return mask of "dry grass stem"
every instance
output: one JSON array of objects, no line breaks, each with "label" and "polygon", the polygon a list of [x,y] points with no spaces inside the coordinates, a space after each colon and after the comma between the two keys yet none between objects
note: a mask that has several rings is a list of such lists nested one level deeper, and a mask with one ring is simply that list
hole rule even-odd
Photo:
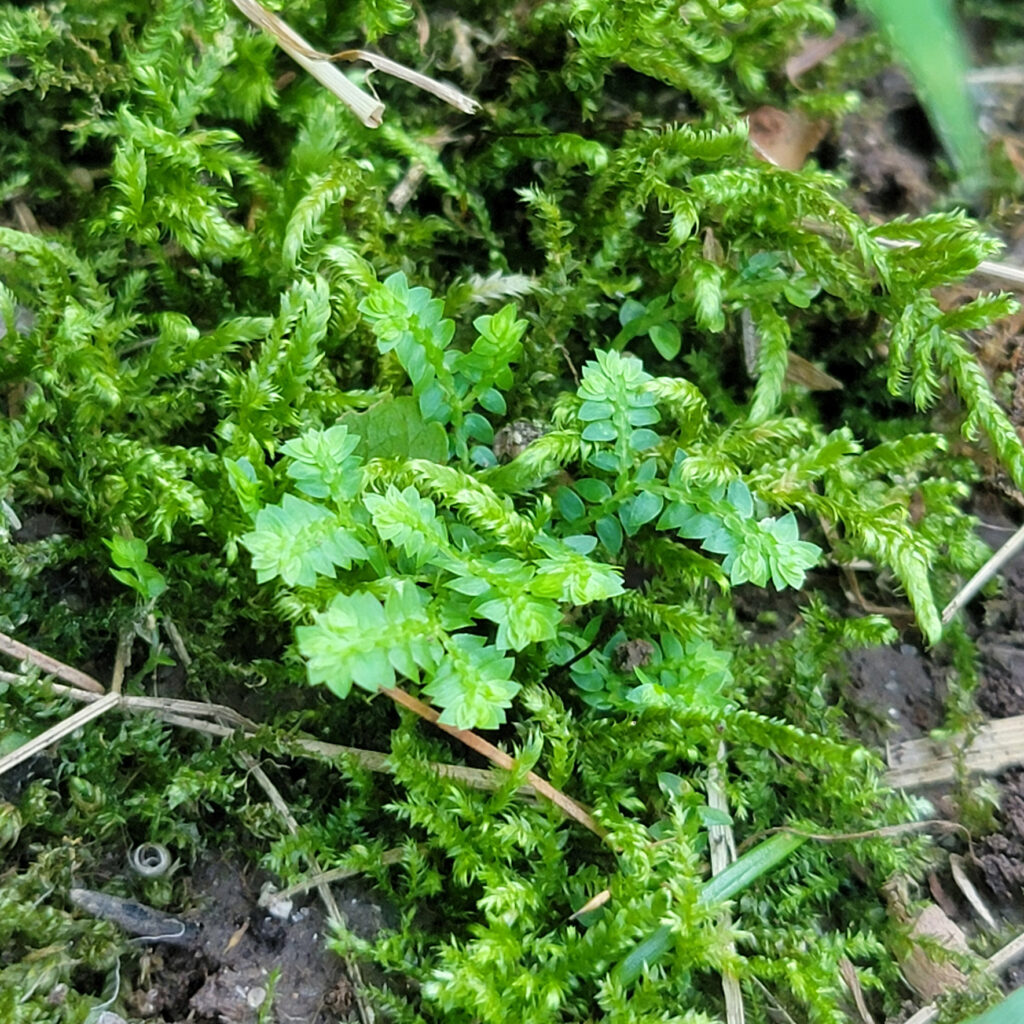
[{"label": "dry grass stem", "polygon": [[[119,702],[121,710],[133,713],[150,713],[165,723],[226,739],[241,731],[249,739],[262,727],[228,706],[180,699],[122,695]],[[296,757],[309,757],[327,761],[350,758],[362,768],[376,773],[389,774],[393,771],[387,755],[380,752],[345,746],[299,736],[275,736],[274,741],[282,753]],[[502,783],[488,771],[465,766],[435,762],[429,766],[441,776],[454,779],[473,788],[487,790],[496,788]],[[51,690],[70,699],[91,704],[103,699],[101,695],[59,684],[51,684]],[[521,799],[534,800],[537,794],[532,786],[524,785],[516,793]],[[24,677],[12,674],[12,682],[30,682]]]},{"label": "dry grass stem", "polygon": [[[238,760],[242,763],[264,791],[278,815],[282,819],[291,835],[296,836],[299,831],[298,823],[280,792],[255,759],[250,754],[243,752],[238,755]],[[346,955],[343,959],[349,976],[353,982],[353,995],[362,1024],[374,1024],[376,1018],[372,1009],[363,998],[361,994],[365,987],[358,964]],[[344,927],[344,919],[328,884],[320,878],[315,884],[319,896],[324,905],[329,922],[338,927]],[[315,876],[324,875],[314,855],[307,852],[306,857]]]},{"label": "dry grass stem", "polygon": [[[363,874],[361,870],[348,868],[337,868],[318,873],[278,891],[274,891],[266,902],[277,901],[283,901],[304,893],[320,885],[327,885],[346,880]],[[406,854],[405,848],[394,848],[381,854],[379,863],[390,865],[400,863]],[[261,896],[261,905],[264,905],[264,898]]]},{"label": "dry grass stem", "polygon": [[358,88],[330,61],[329,56],[316,50],[284,21],[254,0],[233,0],[234,4],[249,20],[272,36],[286,53],[346,105],[366,127],[378,128],[383,120],[384,105],[374,97]]},{"label": "dry grass stem", "polygon": [[969,602],[1002,567],[1024,547],[1024,527],[1020,527],[986,562],[948,604],[942,613],[941,620],[944,625],[949,623],[957,612]]},{"label": "dry grass stem", "polygon": [[414,85],[467,114],[474,114],[481,108],[478,102],[451,84],[439,81],[383,56],[359,49],[351,49],[329,54],[315,49],[283,20],[254,0],[233,0],[236,7],[252,22],[270,34],[291,57],[347,105],[366,127],[377,128],[383,121],[384,104],[352,83],[334,66],[334,60],[361,61],[386,74]]},{"label": "dry grass stem", "polygon": [[97,694],[105,694],[105,688],[94,678],[12,638],[0,632],[0,651],[20,660],[29,662],[42,670],[63,680],[72,686]]},{"label": "dry grass stem", "polygon": [[[440,716],[437,711],[399,688],[380,689],[397,703],[407,708],[506,770],[514,770],[517,764],[510,756],[472,731],[459,729],[440,722]],[[593,818],[587,810],[532,771],[527,771],[526,776],[536,793],[547,798],[568,816],[603,838],[608,834]]]},{"label": "dry grass stem", "polygon": [[387,58],[368,51],[355,49],[343,51],[331,55],[330,59],[353,61],[359,60],[370,64],[373,68],[398,79],[406,81],[435,96],[464,113],[473,114],[480,110],[480,104],[474,99],[450,84],[436,80]]},{"label": "dry grass stem", "polygon": [[957,854],[951,854],[949,858],[951,873],[954,881],[964,897],[989,930],[997,931],[997,924],[981,895],[967,874],[965,859]]},{"label": "dry grass stem", "polygon": [[[735,860],[737,855],[735,839],[731,825],[708,825],[708,835],[711,872],[713,876],[721,873]],[[709,808],[728,814],[729,810],[722,771],[726,758],[726,748],[724,743],[720,743],[717,758],[709,766],[706,788]],[[727,1024],[745,1024],[745,1009],[739,980],[735,973],[729,970],[722,970],[722,980]],[[726,911],[722,914],[723,925],[727,928],[731,927],[732,919],[730,912]],[[729,942],[729,952],[735,952],[735,943]]]},{"label": "dry grass stem", "polygon": [[120,703],[120,694],[110,693],[100,697],[94,702],[72,714],[66,719],[23,744],[0,759],[0,776],[18,764],[37,754],[94,719],[99,717]]}]

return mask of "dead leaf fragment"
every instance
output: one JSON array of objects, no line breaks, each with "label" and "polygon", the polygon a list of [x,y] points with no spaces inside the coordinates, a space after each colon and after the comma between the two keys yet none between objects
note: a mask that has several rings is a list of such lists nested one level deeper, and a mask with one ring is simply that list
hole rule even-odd
[{"label": "dead leaf fragment", "polygon": [[786,170],[798,170],[802,168],[808,156],[824,138],[828,130],[828,123],[822,119],[812,121],[798,111],[788,112],[769,106],[762,106],[748,115],[749,141],[756,154],[765,161]]},{"label": "dead leaf fragment", "polygon": [[935,904],[926,904],[923,909],[911,913],[908,908],[909,900],[907,895],[908,883],[905,878],[895,877],[883,889],[892,916],[899,922],[910,926],[908,935],[911,945],[909,953],[901,959],[900,966],[905,980],[923,1002],[930,1003],[945,993],[964,988],[967,977],[951,959],[942,958],[938,948],[969,957],[971,953],[964,932]]},{"label": "dead leaf fragment", "polygon": [[791,351],[787,355],[787,364],[785,379],[787,383],[804,388],[811,391],[825,391],[843,389],[844,385],[837,379],[819,369],[812,363]]}]

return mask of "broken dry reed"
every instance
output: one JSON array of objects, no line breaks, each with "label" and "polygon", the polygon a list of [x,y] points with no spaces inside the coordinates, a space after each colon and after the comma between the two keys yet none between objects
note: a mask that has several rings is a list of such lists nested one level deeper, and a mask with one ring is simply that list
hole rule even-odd
[{"label": "broken dry reed", "polygon": [[949,623],[957,612],[969,602],[987,583],[998,571],[1024,547],[1024,527],[1021,527],[995,552],[948,604],[942,613],[941,620],[944,626]]},{"label": "broken dry reed", "polygon": [[365,62],[378,71],[411,84],[435,96],[464,113],[473,114],[481,109],[478,102],[451,84],[439,81],[383,56],[362,49],[350,49],[331,54],[315,49],[282,19],[254,0],[233,0],[234,4],[249,20],[272,36],[282,49],[346,105],[366,127],[377,128],[383,122],[384,104],[349,81],[333,62],[340,60]]},{"label": "broken dry reed", "polygon": [[[516,763],[510,756],[472,731],[459,729],[441,722],[439,713],[433,708],[397,687],[391,688],[382,687],[381,692],[389,696],[396,702],[460,741],[498,766],[510,771],[516,769]],[[608,832],[598,824],[586,809],[558,790],[545,780],[531,771],[526,771],[526,777],[535,792],[551,801],[569,817],[604,839]]]},{"label": "broken dry reed", "polygon": [[[263,790],[268,799],[292,836],[299,835],[299,824],[280,792],[255,759],[247,752],[240,752],[236,758],[249,772]],[[365,986],[359,966],[350,956],[343,956],[345,967],[353,983],[353,996],[362,1024],[375,1024],[376,1017],[372,1008],[362,996]],[[346,923],[328,884],[319,879],[314,885],[325,908],[329,924],[342,929]],[[307,851],[305,855],[314,874],[318,876],[323,874],[315,855]]]},{"label": "broken dry reed", "polygon": [[0,653],[4,653],[20,660],[29,662],[42,670],[63,680],[72,686],[97,694],[105,694],[105,688],[94,678],[54,658],[24,644],[3,633],[0,633]]},{"label": "broken dry reed", "polygon": [[[734,834],[730,825],[710,824],[708,828],[709,853],[712,876],[720,874],[736,859],[737,854]],[[718,747],[717,757],[709,766],[706,788],[708,807],[728,815],[729,809],[722,768],[726,761],[726,746],[722,741]],[[733,970],[726,968],[722,970],[722,982],[727,1024],[745,1024],[745,1008],[739,979]],[[728,931],[732,926],[731,913],[727,910],[722,913],[720,920],[723,928]],[[735,943],[729,941],[727,949],[731,953],[735,953]]]},{"label": "broken dry reed", "polygon": [[280,47],[294,60],[346,105],[367,128],[378,128],[383,120],[384,104],[355,85],[330,61],[329,56],[316,50],[283,20],[253,0],[233,0],[234,4],[249,20],[272,36]]},{"label": "broken dry reed", "polygon": [[119,704],[121,699],[115,692],[100,697],[93,703],[72,714],[66,719],[23,744],[15,750],[0,758],[0,776],[27,759],[36,755]]}]

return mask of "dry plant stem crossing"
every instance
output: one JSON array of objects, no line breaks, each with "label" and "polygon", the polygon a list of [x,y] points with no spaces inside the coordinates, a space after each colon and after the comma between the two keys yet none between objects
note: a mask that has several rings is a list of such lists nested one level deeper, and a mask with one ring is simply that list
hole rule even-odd
[{"label": "dry plant stem crossing", "polygon": [[105,687],[92,677],[12,638],[4,633],[0,633],[0,651],[20,660],[29,662],[42,670],[63,680],[72,686],[97,694],[105,694]]},{"label": "dry plant stem crossing", "polygon": [[[736,845],[731,825],[709,825],[708,834],[712,875],[718,875],[736,859]],[[706,788],[709,808],[725,813],[729,810],[722,769],[726,759],[726,748],[724,742],[719,745],[717,757],[709,766]],[[723,993],[725,1001],[727,1024],[745,1024],[745,1009],[740,981],[733,971],[727,969],[722,972]],[[732,926],[732,916],[727,910],[722,913],[722,922],[727,928]],[[729,952],[735,952],[735,943],[729,942]]]},{"label": "dry plant stem crossing", "polygon": [[[502,768],[513,770],[516,766],[515,760],[495,746],[473,732],[456,728],[440,722],[440,716],[437,711],[399,688],[395,687],[380,690],[399,704],[440,728]],[[545,797],[557,806],[568,816],[603,838],[608,834],[583,807],[552,786],[545,779],[528,770],[526,777],[536,792]]]},{"label": "dry plant stem crossing", "polygon": [[96,701],[74,713],[66,719],[23,744],[0,759],[0,776],[18,764],[37,754],[103,714],[120,703],[120,694],[110,693],[99,697]]},{"label": "dry plant stem crossing", "polygon": [[[120,696],[108,706],[132,713],[149,713],[168,724],[223,738],[227,738],[240,732],[250,739],[262,727],[228,706],[181,699],[123,695],[98,695],[92,692],[58,684],[50,684],[53,691],[73,700],[94,704],[106,696]],[[310,757],[325,761],[350,758],[366,770],[386,775],[393,771],[387,755],[381,752],[340,745],[301,736],[274,736],[281,752],[293,757]],[[490,772],[466,766],[435,762],[429,766],[440,775],[453,778],[475,789],[495,789],[501,783]],[[535,799],[537,794],[532,786],[524,785],[518,791],[518,797],[529,800]],[[27,678],[11,673],[9,682],[27,682]]]},{"label": "dry plant stem crossing", "polygon": [[248,19],[268,33],[286,53],[346,105],[366,127],[378,128],[383,120],[384,104],[360,89],[346,78],[344,74],[330,62],[329,55],[323,54],[311,47],[309,43],[283,20],[253,0],[233,0],[234,4]]},{"label": "dry plant stem crossing", "polygon": [[986,562],[963,588],[959,591],[942,612],[941,620],[944,625],[949,623],[957,612],[969,602],[1002,567],[1024,547],[1024,527],[1020,527]]}]

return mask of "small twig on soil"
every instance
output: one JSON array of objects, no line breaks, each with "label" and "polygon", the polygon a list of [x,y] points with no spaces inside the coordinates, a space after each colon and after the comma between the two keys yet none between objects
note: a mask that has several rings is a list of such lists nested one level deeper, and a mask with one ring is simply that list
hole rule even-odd
[{"label": "small twig on soil", "polygon": [[[285,824],[290,834],[294,836],[300,831],[298,823],[280,792],[255,759],[248,753],[242,752],[237,755],[239,760],[256,780]],[[374,1024],[375,1015],[371,1007],[366,1003],[361,994],[365,987],[358,964],[348,956],[343,956],[345,966],[353,983],[354,999],[363,1024]],[[328,884],[321,880],[316,882],[316,888],[327,912],[329,922],[336,927],[344,927],[344,919]],[[307,852],[306,857],[313,871],[318,876],[323,874],[314,855]]]},{"label": "small twig on soil", "polygon": [[1002,567],[1024,547],[1024,527],[1020,527],[988,560],[950,602],[942,612],[941,620],[944,625],[949,623],[957,612],[969,602]]},{"label": "small twig on soil", "polygon": [[0,652],[35,665],[47,673],[54,675],[75,687],[97,694],[105,694],[105,688],[94,678],[12,638],[0,632]]},{"label": "small twig on soil", "polygon": [[778,833],[786,833],[823,843],[833,843],[875,838],[889,838],[921,832],[931,831],[951,833],[956,832],[963,834],[970,844],[971,832],[961,824],[941,819],[927,819],[921,821],[885,826],[859,832],[845,833],[816,833],[787,826],[779,826],[767,829],[748,837],[739,847],[741,853],[768,836]]},{"label": "small twig on soil", "polygon": [[[516,762],[507,754],[472,731],[459,729],[440,722],[440,716],[437,711],[398,687],[388,688],[381,687],[381,691],[399,704],[456,738],[500,767],[511,771],[516,768]],[[540,776],[528,770],[526,777],[537,793],[547,798],[568,816],[603,838],[608,834],[582,806],[555,788]]]},{"label": "small twig on soil", "polygon": [[[251,739],[262,727],[228,706],[180,699],[122,695],[119,704],[122,710],[134,713],[151,713],[165,723],[224,738],[240,733]],[[381,752],[343,746],[305,737],[275,735],[274,739],[282,753],[295,757],[312,757],[325,761],[335,761],[349,757],[365,770],[388,775],[394,771],[387,755]],[[487,771],[461,765],[432,762],[429,766],[441,776],[453,778],[473,788],[486,790],[497,788],[502,782]],[[76,701],[93,703],[103,698],[93,693],[52,683],[53,691]],[[516,792],[521,799],[534,799],[536,794],[532,786],[524,785]],[[12,681],[29,682],[25,677],[12,674]]]},{"label": "small twig on soil", "polygon": [[434,95],[464,113],[473,114],[480,110],[480,105],[477,101],[452,85],[431,78],[390,59],[365,50],[354,49],[337,52],[328,56],[329,60],[362,61],[368,63],[375,69],[416,86],[421,89]]},{"label": "small twig on soil", "polygon": [[844,956],[839,959],[840,975],[853,996],[855,1006],[863,1024],[875,1024],[874,1019],[867,1007],[863,992],[855,967],[848,957]]},{"label": "small twig on soil", "polygon": [[949,864],[952,876],[954,881],[964,897],[988,929],[993,932],[997,930],[997,924],[991,912],[965,870],[965,859],[957,854],[950,854],[949,859]]},{"label": "small twig on soil", "polygon": [[115,662],[111,679],[111,693],[121,694],[126,669],[131,663],[131,652],[135,634],[133,628],[127,626],[121,633],[115,657]]},{"label": "small twig on soil", "polygon": [[[327,885],[363,874],[362,870],[347,868],[338,868],[320,872],[280,890],[274,890],[265,897],[260,897],[260,906],[267,905],[272,902],[284,901],[321,885]],[[390,865],[401,862],[406,853],[406,848],[394,848],[383,853],[377,863]]]}]

